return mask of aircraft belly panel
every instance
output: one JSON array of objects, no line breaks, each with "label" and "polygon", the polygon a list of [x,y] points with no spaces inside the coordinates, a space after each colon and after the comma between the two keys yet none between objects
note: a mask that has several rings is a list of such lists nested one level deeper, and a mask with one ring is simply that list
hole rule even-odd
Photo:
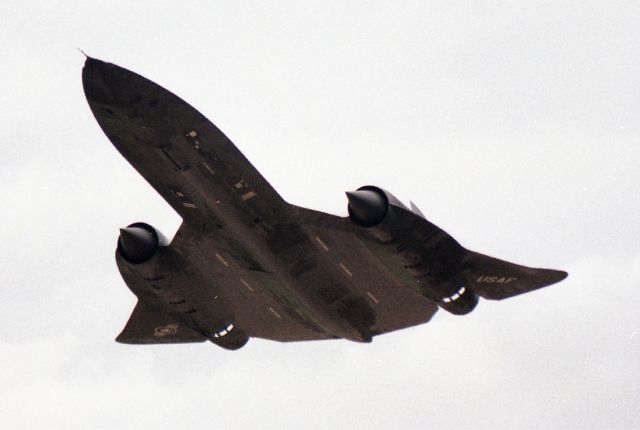
[{"label": "aircraft belly panel", "polygon": [[320,279],[327,278],[326,273],[334,273],[340,284],[364,299],[375,313],[375,323],[371,328],[373,333],[380,334],[428,322],[439,307],[427,299],[388,271],[380,262],[359,240],[353,233],[347,231],[323,229],[309,225],[308,229],[322,254],[320,258],[326,262],[326,266],[319,267],[316,273],[310,274],[310,277]]},{"label": "aircraft belly panel", "polygon": [[236,258],[242,254],[216,236],[196,232],[187,224],[182,225],[170,246],[182,255],[202,275],[202,281],[195,282],[187,287],[198,296],[198,300],[205,308],[220,300],[224,301],[228,311],[248,336],[283,341],[323,339],[334,337],[317,326],[304,312],[301,307],[280,280],[274,274],[261,270],[253,270],[246,267],[246,261]]}]

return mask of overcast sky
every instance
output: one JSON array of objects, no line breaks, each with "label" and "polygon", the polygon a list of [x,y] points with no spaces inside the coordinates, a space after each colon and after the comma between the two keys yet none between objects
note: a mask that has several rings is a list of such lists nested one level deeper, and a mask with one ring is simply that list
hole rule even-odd
[{"label": "overcast sky", "polygon": [[[640,428],[640,123],[640,3],[632,1],[320,1],[166,2],[134,1],[0,2],[0,147],[0,267],[0,427],[8,429],[244,428],[385,429],[550,428],[621,429]],[[219,126],[289,202],[346,216],[345,191],[368,183],[385,187],[405,201],[414,200],[427,216],[470,249],[522,264],[567,270],[571,276],[560,284],[502,302],[482,301],[473,313],[462,318],[440,311],[429,324],[378,337],[370,345],[339,341],[286,344],[253,339],[241,351],[229,352],[210,344],[167,346],[125,346],[114,342],[136,302],[117,272],[113,254],[119,228],[135,221],[149,222],[171,237],[180,223],[179,217],[124,160],[105,137],[90,112],[81,87],[82,56],[75,48],[140,73],[183,97]]]}]

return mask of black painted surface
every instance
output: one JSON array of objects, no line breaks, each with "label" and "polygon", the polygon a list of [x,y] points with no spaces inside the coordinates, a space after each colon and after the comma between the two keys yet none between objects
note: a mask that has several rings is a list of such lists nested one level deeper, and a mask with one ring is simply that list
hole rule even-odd
[{"label": "black painted surface", "polygon": [[[144,238],[128,237],[130,244],[115,251],[120,274],[140,301],[118,340],[125,343],[171,343],[209,340],[230,350],[242,347],[251,336],[286,341],[343,338],[367,343],[373,336],[430,321],[439,306],[457,315],[471,312],[479,297],[498,300],[557,282],[566,276],[565,272],[527,268],[467,251],[445,232],[427,221],[417,209],[410,210],[389,193],[374,186],[360,188],[380,193],[382,200],[365,194],[351,196],[351,215],[359,218],[357,222],[287,204],[233,144],[215,125],[177,96],[145,78],[117,66],[88,57],[83,70],[83,85],[89,105],[103,131],[121,154],[144,177],[184,220],[171,244],[163,244],[150,253]],[[126,249],[142,258],[126,261]]]}]

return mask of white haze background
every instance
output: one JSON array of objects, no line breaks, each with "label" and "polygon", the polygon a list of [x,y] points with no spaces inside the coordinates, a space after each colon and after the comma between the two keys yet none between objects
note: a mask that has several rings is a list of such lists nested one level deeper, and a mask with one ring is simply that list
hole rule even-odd
[{"label": "white haze background", "polygon": [[[422,428],[640,428],[640,217],[640,80],[640,3],[632,1],[449,1],[94,2],[4,1],[0,4],[0,204],[0,427],[7,429],[272,428],[357,429]],[[528,265],[568,270],[571,276],[561,284],[503,302],[482,302],[471,315],[460,318],[441,311],[430,324],[376,338],[370,346],[341,341],[287,344],[255,340],[234,354],[209,344],[137,347],[114,343],[136,302],[117,273],[113,255],[118,228],[136,220],[149,222],[171,236],[181,220],[112,147],[91,115],[80,85],[84,58],[75,48],[143,74],[181,96],[218,124],[289,202],[343,215],[347,212],[343,191],[373,182],[420,206],[426,216],[473,250]]]}]

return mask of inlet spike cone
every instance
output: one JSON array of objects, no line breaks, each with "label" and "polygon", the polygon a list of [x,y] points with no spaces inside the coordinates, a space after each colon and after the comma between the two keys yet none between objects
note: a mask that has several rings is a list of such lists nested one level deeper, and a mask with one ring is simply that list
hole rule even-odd
[{"label": "inlet spike cone", "polygon": [[351,219],[359,225],[366,227],[374,226],[383,220],[387,211],[387,204],[386,199],[377,192],[372,190],[359,190],[357,191],[350,191],[346,192],[349,203],[349,212]]},{"label": "inlet spike cone", "polygon": [[149,260],[153,255],[157,247],[157,240],[151,232],[141,227],[129,227],[120,229],[119,245],[119,249],[127,261],[134,263],[140,263]]}]

